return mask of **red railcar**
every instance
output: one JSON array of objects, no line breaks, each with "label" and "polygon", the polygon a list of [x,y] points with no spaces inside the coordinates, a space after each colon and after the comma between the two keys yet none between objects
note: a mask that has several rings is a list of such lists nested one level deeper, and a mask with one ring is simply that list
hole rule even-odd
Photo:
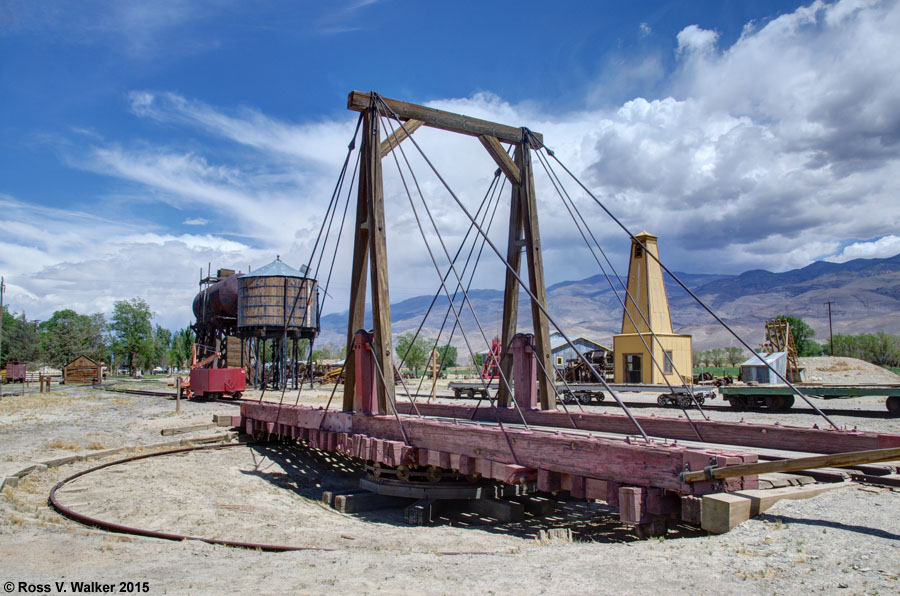
[{"label": "red railcar", "polygon": [[246,378],[245,371],[240,368],[195,368],[190,371],[190,389],[196,397],[219,397],[227,395],[239,398],[246,389]]},{"label": "red railcar", "polygon": [[26,363],[18,361],[8,361],[6,365],[6,383],[15,382],[19,382],[24,383],[26,380]]}]

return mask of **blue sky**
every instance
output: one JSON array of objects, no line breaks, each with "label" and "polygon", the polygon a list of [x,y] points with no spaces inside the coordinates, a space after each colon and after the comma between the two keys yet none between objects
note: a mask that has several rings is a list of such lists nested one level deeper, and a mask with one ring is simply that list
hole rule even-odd
[{"label": "blue sky", "polygon": [[[385,0],[342,2],[35,2],[11,0],[0,6],[0,270],[6,278],[10,308],[42,320],[59,308],[108,313],[116,300],[143,295],[166,327],[185,326],[201,267],[260,267],[278,255],[295,267],[306,261],[357,117],[345,109],[347,92],[358,89],[540,130],[547,143],[634,231],[645,228],[659,235],[662,255],[677,271],[735,273],[751,268],[783,270],[823,259],[839,260],[897,254],[898,186],[900,9],[895,1],[848,1],[822,3],[709,1],[623,3],[603,2],[412,2]],[[392,294],[396,299],[435,291],[436,277],[423,249],[416,250],[399,183],[386,166]],[[464,200],[476,206],[494,169],[477,142],[423,129],[417,135]],[[549,283],[597,274],[554,199],[549,182],[537,179]],[[451,245],[466,232],[463,217],[443,203],[437,183],[423,179]],[[623,269],[625,241],[596,210],[587,214],[593,228]],[[347,250],[341,249],[330,311],[345,310]],[[500,268],[485,265],[475,285],[495,288]]]}]

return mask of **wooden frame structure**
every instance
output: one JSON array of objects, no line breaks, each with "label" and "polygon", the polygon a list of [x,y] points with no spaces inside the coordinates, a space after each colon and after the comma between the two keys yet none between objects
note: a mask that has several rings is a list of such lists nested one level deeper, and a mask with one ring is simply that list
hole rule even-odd
[{"label": "wooden frame structure", "polygon": [[[309,446],[389,466],[434,467],[512,484],[534,482],[541,491],[570,491],[573,497],[599,499],[619,508],[622,522],[656,530],[661,520],[674,518],[699,524],[701,495],[758,488],[758,477],[753,473],[698,481],[687,481],[687,473],[756,463],[757,455],[740,448],[751,446],[832,450],[900,447],[900,435],[726,423],[555,411],[551,381],[538,369],[552,370],[547,315],[533,303],[534,338],[516,333],[519,274],[523,246],[529,268],[528,289],[546,309],[546,294],[530,150],[543,137],[529,131],[355,91],[349,95],[348,108],[363,113],[360,178],[358,188],[342,412],[282,403],[244,402],[237,421],[247,433],[306,441]],[[477,137],[512,184],[507,257],[510,268],[506,276],[503,318],[503,369],[507,379],[515,379],[514,395],[501,390],[496,407],[474,408],[447,404],[399,403],[395,400],[381,159],[422,125]],[[382,142],[379,122],[382,115],[405,122],[401,130]],[[367,273],[371,280],[373,332],[364,331]],[[709,441],[718,445],[681,444],[677,441]],[[503,143],[515,146],[512,160],[503,148]],[[618,433],[616,437],[594,435],[590,432]],[[638,423],[645,439],[635,439]],[[508,408],[513,398],[518,411]]]},{"label": "wooden frame structure", "polygon": [[[547,301],[533,173],[530,151],[532,142],[542,143],[543,135],[518,128],[400,101],[354,91],[348,96],[348,109],[363,113],[363,136],[361,146],[361,173],[358,189],[356,228],[352,270],[347,345],[352,346],[354,335],[364,324],[367,268],[371,278],[372,290],[373,349],[383,374],[388,375],[393,368],[381,159],[421,126],[477,137],[500,169],[512,185],[507,260],[517,275],[520,271],[522,250],[524,246],[529,272],[529,289],[545,309],[532,302],[535,354],[542,361],[544,370],[552,370],[549,325],[545,313]],[[517,326],[519,284],[512,272],[507,271],[505,281],[502,334],[503,358],[501,364],[504,376],[509,380],[512,365],[508,350]],[[404,120],[404,127],[381,143],[379,119],[381,115]],[[389,383],[378,388],[377,413],[388,413],[394,400],[393,388]],[[541,409],[550,409],[554,393],[551,380],[544,375],[538,379]],[[355,385],[347,383],[344,392],[344,410],[353,410]],[[510,405],[507,387],[502,382],[497,401],[502,408]],[[502,143],[514,145],[514,159],[510,159]],[[352,378],[355,364],[350,360],[347,378]]]}]

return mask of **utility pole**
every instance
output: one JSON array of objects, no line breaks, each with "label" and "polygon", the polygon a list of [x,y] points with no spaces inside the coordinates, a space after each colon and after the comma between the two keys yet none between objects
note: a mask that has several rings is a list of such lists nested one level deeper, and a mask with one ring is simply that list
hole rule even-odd
[{"label": "utility pole", "polygon": [[831,309],[832,301],[828,300],[826,303],[828,307],[829,328],[830,342],[830,355],[834,356],[833,334],[832,321],[832,311]]},{"label": "utility pole", "polygon": [[3,300],[5,289],[5,279],[2,277],[0,277],[0,358],[2,358],[2,338],[3,308]]}]

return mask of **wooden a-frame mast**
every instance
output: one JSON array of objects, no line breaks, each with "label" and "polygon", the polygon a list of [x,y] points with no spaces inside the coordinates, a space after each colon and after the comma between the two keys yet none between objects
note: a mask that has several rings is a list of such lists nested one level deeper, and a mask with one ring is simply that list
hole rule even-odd
[{"label": "wooden a-frame mast", "polygon": [[[542,135],[518,128],[383,97],[376,101],[374,94],[354,91],[348,96],[348,109],[364,113],[361,160],[351,284],[343,407],[346,412],[360,410],[360,396],[356,396],[354,359],[350,351],[356,332],[363,328],[365,319],[366,269],[372,279],[373,350],[387,382],[379,384],[375,414],[390,413],[394,396],[392,351],[381,158],[421,126],[425,126],[477,137],[511,183],[510,230],[506,258],[518,276],[524,247],[529,270],[528,282],[530,291],[546,310],[547,301],[529,140],[542,143]],[[502,344],[506,350],[516,332],[518,309],[519,283],[507,270],[503,309]],[[547,317],[537,304],[532,304],[535,352],[546,372],[553,374]],[[407,131],[400,130],[381,143],[378,115],[401,118]],[[541,373],[538,382],[541,409],[554,408],[553,380]],[[500,406],[507,407],[511,398],[501,382],[498,398]],[[505,377],[510,380],[511,360],[507,355],[502,362]],[[513,144],[515,159],[510,159],[502,143]]]}]

